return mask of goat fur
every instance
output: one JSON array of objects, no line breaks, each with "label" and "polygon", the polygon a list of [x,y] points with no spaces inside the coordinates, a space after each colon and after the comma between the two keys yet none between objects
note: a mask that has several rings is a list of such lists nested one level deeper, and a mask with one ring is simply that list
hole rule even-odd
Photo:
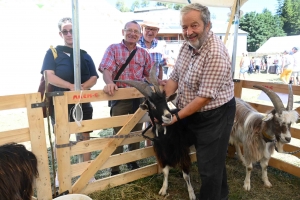
[{"label": "goat fur", "polygon": [[33,184],[35,179],[38,175],[37,160],[34,154],[26,149],[24,145],[13,143],[0,146],[0,200],[31,200],[33,193]]},{"label": "goat fur", "polygon": [[[274,152],[276,141],[282,149],[282,144],[290,142],[291,137],[290,130],[290,125],[298,120],[298,114],[295,110],[287,111],[283,111],[282,114],[278,114],[275,109],[265,115],[261,114],[247,103],[236,97],[236,111],[234,125],[231,133],[229,142],[235,146],[238,156],[246,167],[246,177],[244,181],[244,189],[248,191],[251,189],[250,182],[251,169],[253,168],[252,163],[260,161],[260,163],[262,170],[262,179],[266,187],[271,187],[272,185],[269,181],[267,175],[267,168],[269,160]],[[240,146],[243,146],[243,156],[241,151]]]}]

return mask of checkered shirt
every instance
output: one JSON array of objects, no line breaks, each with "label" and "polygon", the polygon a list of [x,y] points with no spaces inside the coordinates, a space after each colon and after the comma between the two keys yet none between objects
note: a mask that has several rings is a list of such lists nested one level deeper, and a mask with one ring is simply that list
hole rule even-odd
[{"label": "checkered shirt", "polygon": [[160,65],[161,66],[166,66],[167,64],[166,59],[164,57],[163,48],[162,44],[159,44],[157,39],[153,38],[155,39],[152,41],[150,49],[148,49],[145,43],[145,40],[143,36],[142,36],[139,41],[138,44],[146,50],[147,50],[151,57],[152,64],[157,63],[156,68],[157,66],[157,76],[159,72],[158,70]]},{"label": "checkered shirt", "polygon": [[226,103],[234,97],[234,85],[231,72],[231,65],[229,56],[226,48],[223,43],[214,33],[210,31],[207,39],[198,51],[197,55],[193,56],[193,49],[186,41],[181,48],[173,71],[171,74],[170,78],[178,83],[178,100],[177,105],[179,109],[183,108],[197,97],[209,98],[213,99],[210,103],[200,109],[198,112],[201,112],[214,109],[219,107]]},{"label": "checkered shirt", "polygon": [[[129,80],[144,81],[144,78],[149,76],[149,74],[151,67],[151,60],[150,56],[146,50],[140,47],[136,47],[137,50],[134,56],[121,74],[118,80]],[[121,43],[115,44],[110,45],[107,49],[103,57],[98,69],[102,73],[106,69],[112,73],[112,79],[114,80],[118,71],[119,71],[122,66],[126,61],[130,54],[131,53],[122,41]],[[117,86],[125,88],[130,86],[126,84],[117,82]]]}]

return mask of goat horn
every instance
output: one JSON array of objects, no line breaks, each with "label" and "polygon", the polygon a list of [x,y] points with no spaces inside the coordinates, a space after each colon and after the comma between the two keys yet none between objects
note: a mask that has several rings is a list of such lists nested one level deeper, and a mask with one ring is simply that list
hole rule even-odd
[{"label": "goat horn", "polygon": [[257,88],[263,91],[264,92],[265,92],[272,102],[276,111],[280,114],[282,114],[282,111],[285,110],[283,103],[279,97],[274,91],[270,90],[265,87],[257,85],[252,86],[256,88]]},{"label": "goat horn", "polygon": [[153,92],[153,91],[149,85],[147,83],[139,81],[125,80],[116,80],[114,81],[125,83],[129,85],[134,87],[147,98],[151,96]]},{"label": "goat horn", "polygon": [[160,91],[159,84],[157,79],[156,70],[156,65],[158,65],[157,61],[156,63],[154,63],[150,71],[149,79],[152,84],[153,84],[155,92],[160,95],[162,94],[161,89]]},{"label": "goat horn", "polygon": [[287,109],[289,111],[291,111],[293,108],[293,94],[292,85],[290,84],[288,84],[289,92],[288,101],[286,110]]}]

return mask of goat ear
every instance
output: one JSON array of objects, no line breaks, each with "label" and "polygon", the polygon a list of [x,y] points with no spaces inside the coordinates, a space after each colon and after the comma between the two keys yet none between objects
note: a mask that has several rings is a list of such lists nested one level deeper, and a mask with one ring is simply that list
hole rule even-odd
[{"label": "goat ear", "polygon": [[265,122],[270,120],[274,117],[272,113],[267,114],[262,120],[265,121]]},{"label": "goat ear", "polygon": [[143,110],[148,110],[148,106],[145,104],[140,104],[140,106],[139,107]]},{"label": "goat ear", "polygon": [[177,93],[175,93],[170,96],[166,98],[167,102],[172,101],[177,97]]}]

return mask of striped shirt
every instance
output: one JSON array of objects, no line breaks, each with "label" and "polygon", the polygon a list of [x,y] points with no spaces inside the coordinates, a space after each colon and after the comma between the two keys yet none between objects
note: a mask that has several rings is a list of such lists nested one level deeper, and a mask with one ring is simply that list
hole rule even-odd
[{"label": "striped shirt", "polygon": [[145,40],[143,36],[142,36],[139,41],[138,44],[146,50],[147,50],[151,57],[152,64],[157,63],[156,68],[157,66],[157,76],[159,72],[159,66],[166,66],[167,64],[166,59],[164,57],[163,48],[162,44],[159,43],[157,39],[153,38],[155,39],[151,42],[151,47],[148,49],[145,43]]},{"label": "striped shirt", "polygon": [[[129,80],[144,81],[144,78],[149,76],[150,68],[151,70],[151,60],[150,56],[146,50],[140,47],[136,47],[137,50],[134,56],[121,74],[118,80]],[[116,44],[110,45],[106,50],[98,69],[102,73],[106,69],[112,73],[112,81],[115,78],[117,73],[126,61],[130,54],[131,53],[123,42]],[[117,82],[116,85],[119,87],[132,87],[126,84]]]},{"label": "striped shirt", "polygon": [[234,85],[232,77],[230,59],[226,48],[221,40],[214,34],[210,31],[206,40],[197,53],[198,54],[193,56],[193,48],[186,42],[182,45],[173,71],[171,74],[170,78],[178,83],[178,100],[177,105],[179,109],[183,108],[197,97],[210,98],[213,100],[198,111],[199,112],[215,109],[226,103],[234,97]]}]

